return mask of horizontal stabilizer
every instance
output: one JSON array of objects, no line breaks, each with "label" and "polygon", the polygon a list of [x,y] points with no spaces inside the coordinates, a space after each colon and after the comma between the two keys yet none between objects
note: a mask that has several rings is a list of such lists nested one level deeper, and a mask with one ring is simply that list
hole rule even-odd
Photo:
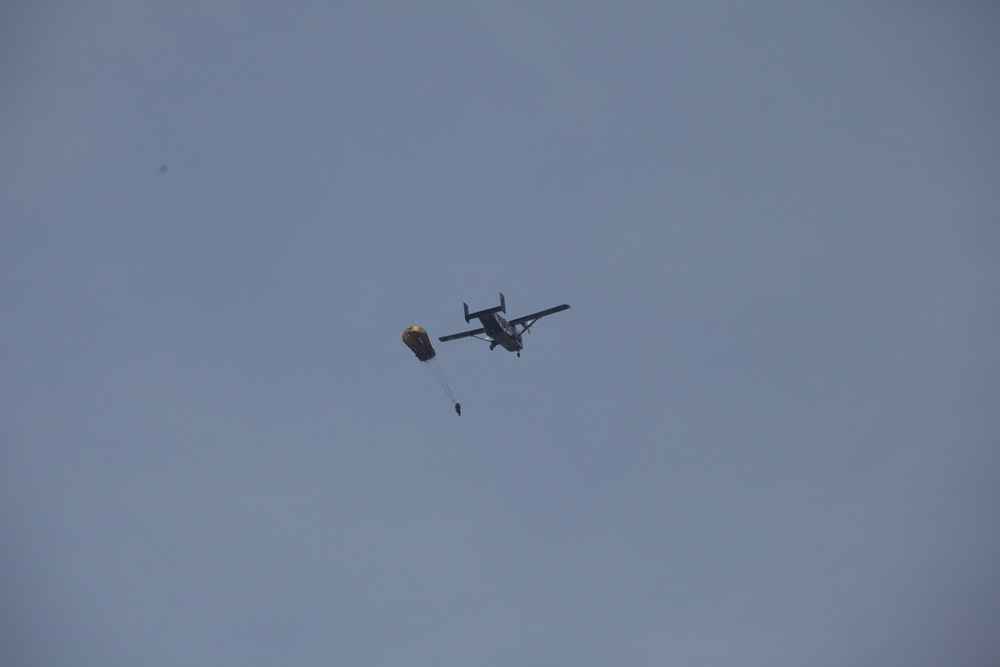
[{"label": "horizontal stabilizer", "polygon": [[465,317],[465,321],[468,323],[471,319],[480,317],[481,316],[501,312],[506,314],[504,295],[500,292],[500,306],[471,313],[469,312],[467,304],[463,303]]}]

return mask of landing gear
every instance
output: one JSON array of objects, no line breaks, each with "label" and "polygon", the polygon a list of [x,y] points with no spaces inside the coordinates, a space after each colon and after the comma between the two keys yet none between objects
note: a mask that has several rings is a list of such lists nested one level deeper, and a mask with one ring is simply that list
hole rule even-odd
[{"label": "landing gear", "polygon": [[521,354],[520,355],[520,351],[517,352],[517,357],[520,358]]},{"label": "landing gear", "polygon": [[496,343],[491,343],[490,345],[490,349],[491,351],[495,349],[496,345]]}]

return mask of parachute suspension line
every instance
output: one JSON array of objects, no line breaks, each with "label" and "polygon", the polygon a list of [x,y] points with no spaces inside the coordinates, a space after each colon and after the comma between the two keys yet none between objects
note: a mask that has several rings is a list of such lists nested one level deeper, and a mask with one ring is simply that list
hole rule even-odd
[{"label": "parachute suspension line", "polygon": [[438,383],[446,393],[453,405],[457,403],[453,393],[444,375],[442,370],[438,364],[436,359],[432,359],[426,363],[426,364],[431,371]]}]

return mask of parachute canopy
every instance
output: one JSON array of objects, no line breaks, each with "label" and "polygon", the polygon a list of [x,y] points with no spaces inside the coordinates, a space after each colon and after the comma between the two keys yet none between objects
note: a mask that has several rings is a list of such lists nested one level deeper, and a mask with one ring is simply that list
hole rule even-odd
[{"label": "parachute canopy", "polygon": [[435,357],[436,353],[432,346],[426,330],[418,326],[410,326],[403,331],[402,338],[403,342],[411,349],[420,361],[426,362]]}]

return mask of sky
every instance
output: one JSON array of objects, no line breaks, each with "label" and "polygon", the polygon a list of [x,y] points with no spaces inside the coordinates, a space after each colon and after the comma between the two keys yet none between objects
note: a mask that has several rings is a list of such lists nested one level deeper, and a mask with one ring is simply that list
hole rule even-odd
[{"label": "sky", "polygon": [[[12,1],[0,10],[0,663],[43,666],[588,665],[975,667],[1000,665],[1000,125],[1000,6],[989,2],[231,2]],[[420,324],[435,338],[466,329],[461,310],[495,307],[502,291],[510,318],[568,302],[526,335],[522,357],[471,339],[436,344],[439,365],[463,410],[458,417],[440,386],[400,340],[403,328]]]}]

